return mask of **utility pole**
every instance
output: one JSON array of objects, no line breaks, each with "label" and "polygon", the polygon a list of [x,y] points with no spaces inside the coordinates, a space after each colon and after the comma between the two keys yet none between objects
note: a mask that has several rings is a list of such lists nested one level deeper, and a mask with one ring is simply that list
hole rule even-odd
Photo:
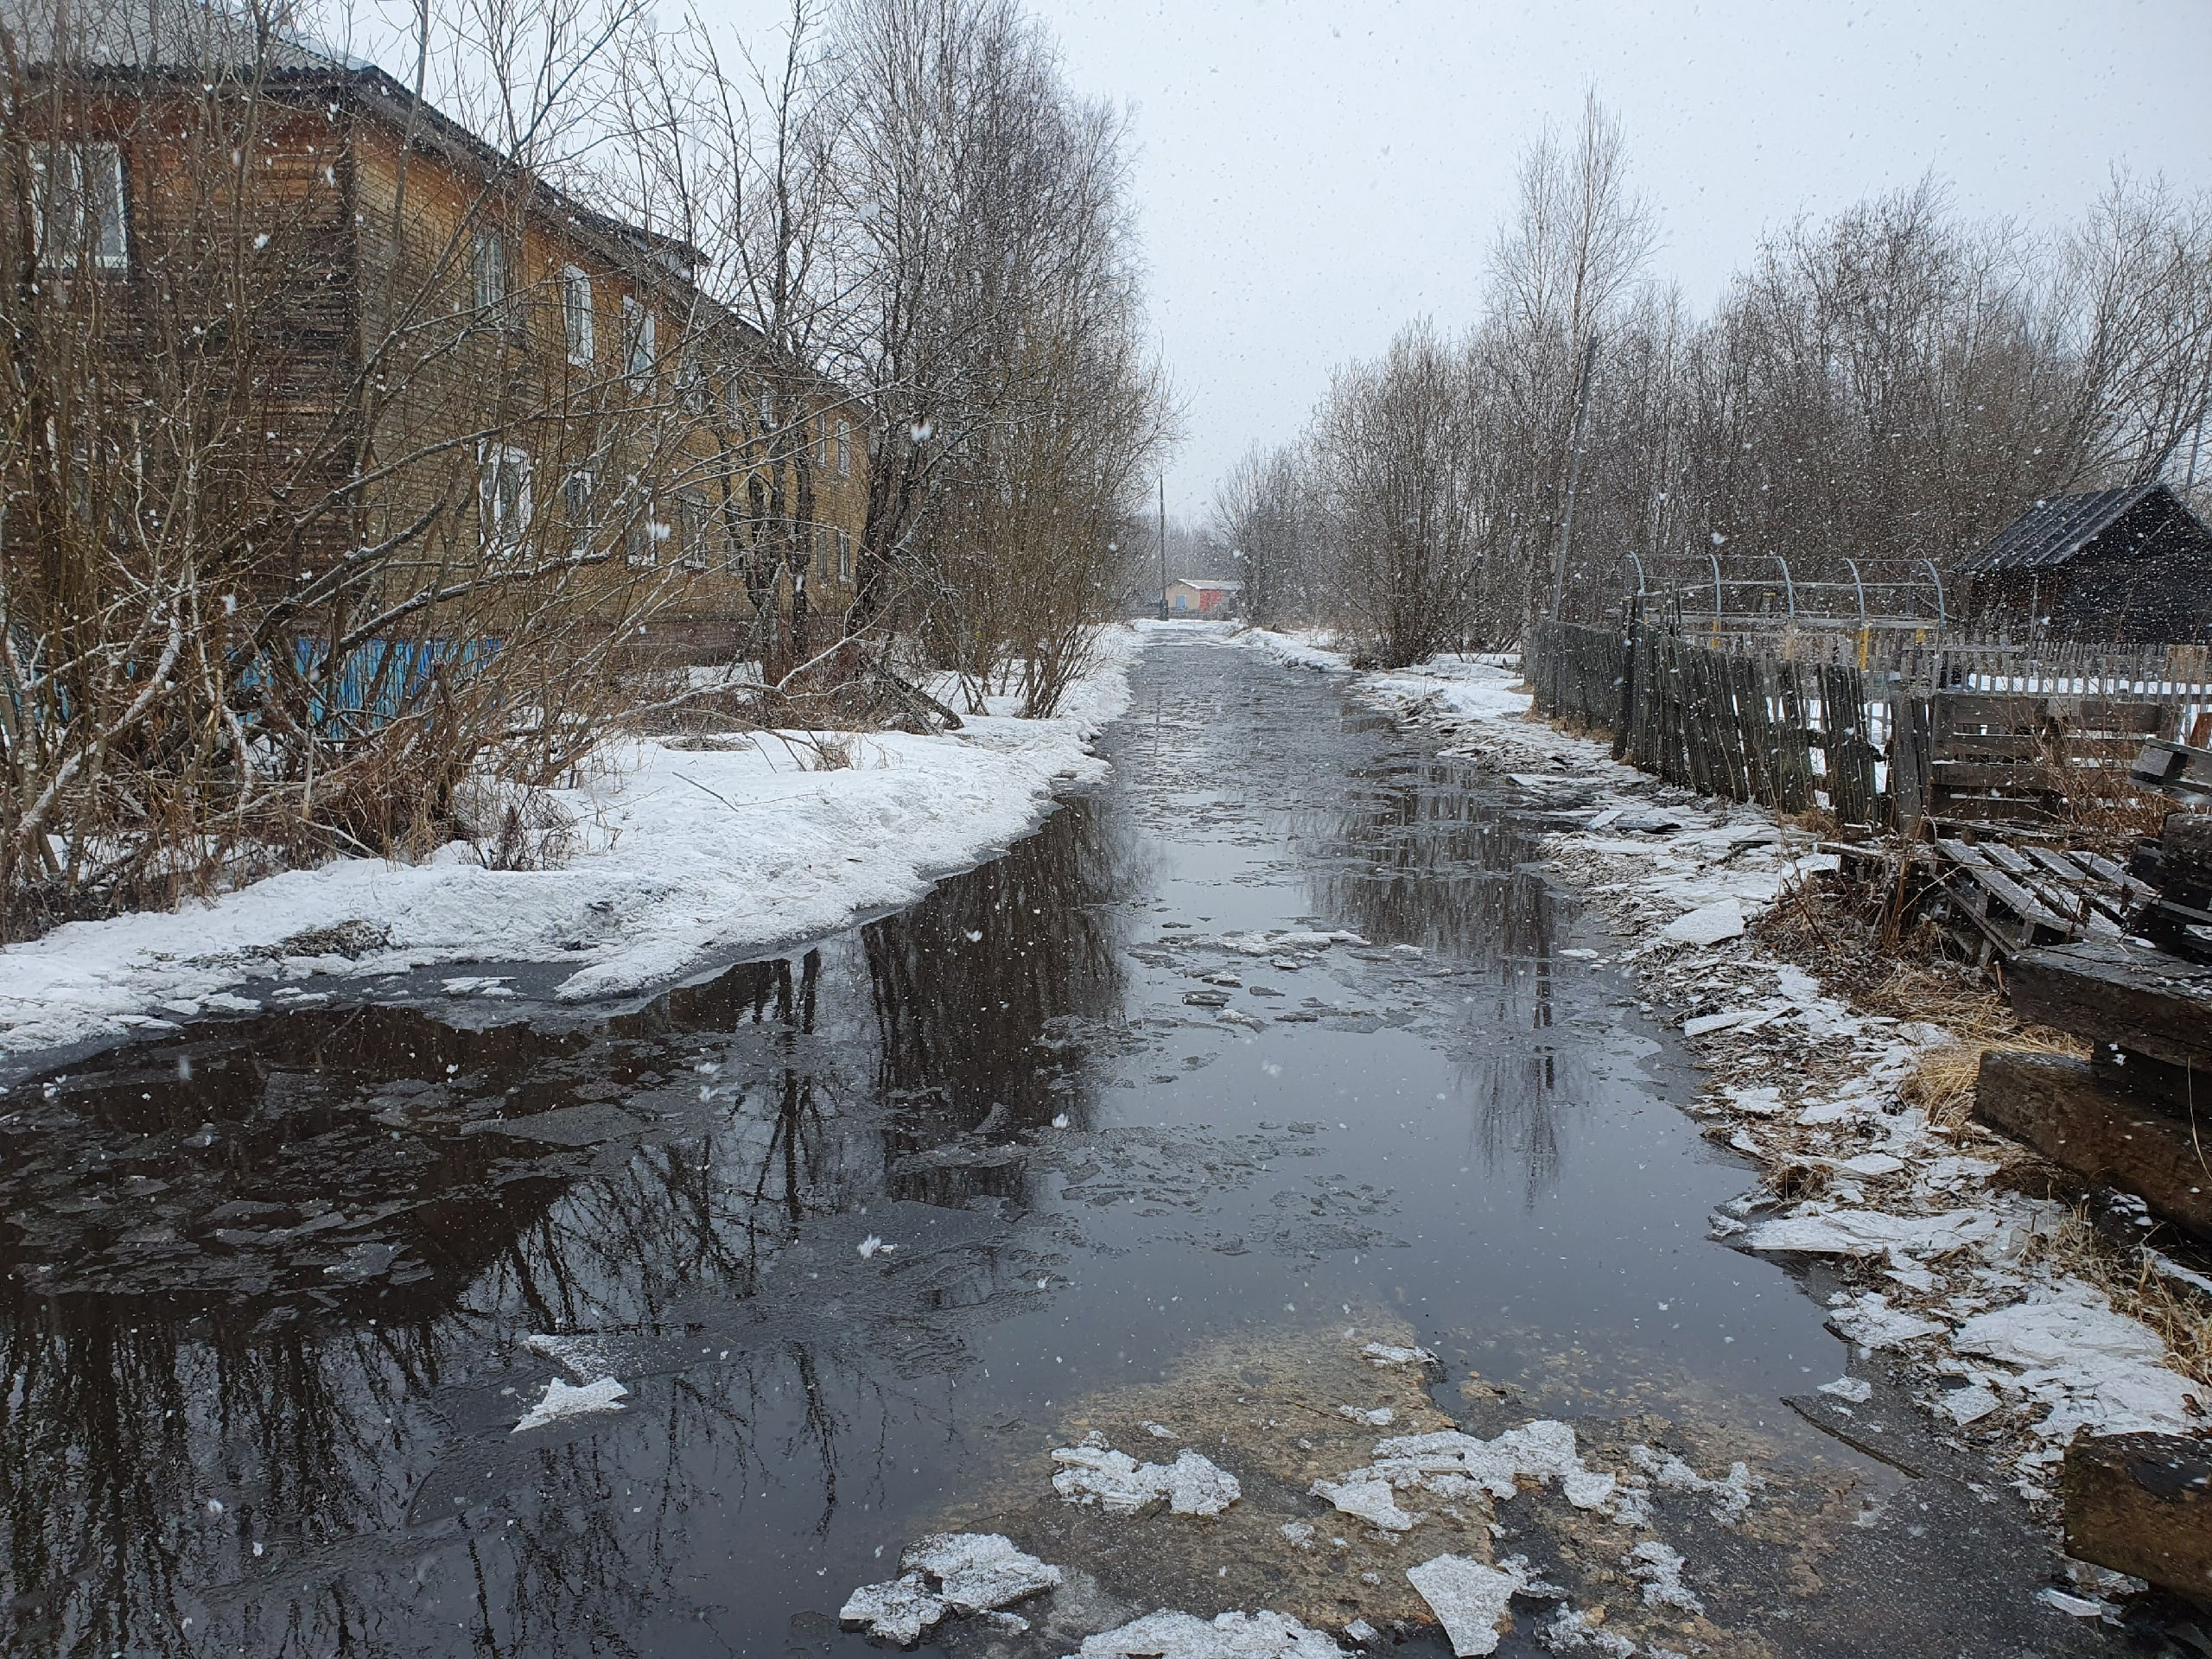
[{"label": "utility pole", "polygon": [[1558,620],[1560,613],[1583,448],[1589,391],[1599,337],[1594,330],[1586,343],[1575,387],[1567,475],[1548,614],[1551,620]]},{"label": "utility pole", "polygon": [[1159,481],[1159,507],[1158,527],[1160,580],[1160,620],[1166,620],[1168,616],[1166,588],[1167,583],[1167,559],[1165,525],[1164,478],[1162,474]]}]

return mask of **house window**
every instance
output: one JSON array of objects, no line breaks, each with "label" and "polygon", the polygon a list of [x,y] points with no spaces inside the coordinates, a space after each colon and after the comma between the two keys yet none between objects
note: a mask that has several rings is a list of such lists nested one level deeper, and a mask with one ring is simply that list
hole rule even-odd
[{"label": "house window", "polygon": [[854,571],[852,536],[849,531],[840,529],[836,533],[838,557],[838,581],[849,585],[853,579]]},{"label": "house window", "polygon": [[651,308],[627,295],[622,299],[626,372],[633,377],[645,378],[652,374],[657,362],[656,320]]},{"label": "house window", "polygon": [[708,500],[702,493],[688,490],[677,497],[677,532],[679,539],[679,556],[685,568],[703,571],[709,568],[708,543],[711,516]]},{"label": "house window", "polygon": [[479,312],[489,312],[504,305],[511,290],[506,237],[498,228],[480,227],[474,232],[473,245],[474,302]]},{"label": "house window", "polygon": [[576,543],[581,547],[588,547],[593,539],[596,525],[595,476],[589,469],[580,469],[571,473],[563,483],[562,496],[563,512]]},{"label": "house window", "polygon": [[574,264],[564,266],[560,277],[568,359],[571,364],[588,368],[594,363],[594,337],[592,285],[588,274]]},{"label": "house window", "polygon": [[815,418],[817,461],[818,464],[826,469],[830,465],[830,419],[826,413],[817,415]]},{"label": "house window", "polygon": [[530,458],[524,451],[507,446],[485,444],[480,447],[480,505],[484,543],[487,550],[509,556],[520,550],[530,526],[532,511]]},{"label": "house window", "polygon": [[49,270],[76,269],[87,265],[100,270],[122,271],[128,268],[121,148],[117,144],[50,143],[35,145],[32,156],[34,204],[40,264]]},{"label": "house window", "polygon": [[[626,563],[635,568],[654,568],[661,563],[662,544],[669,538],[670,526],[658,519],[652,497],[646,496],[640,499],[625,530]],[[631,493],[636,494],[636,480],[631,480]]]},{"label": "house window", "polygon": [[850,426],[849,421],[839,419],[836,428],[836,470],[840,477],[849,477],[851,473]]}]

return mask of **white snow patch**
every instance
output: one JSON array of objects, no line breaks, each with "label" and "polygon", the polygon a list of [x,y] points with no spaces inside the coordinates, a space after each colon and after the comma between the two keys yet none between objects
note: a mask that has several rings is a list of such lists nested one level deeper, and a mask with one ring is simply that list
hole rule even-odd
[{"label": "white snow patch", "polygon": [[2166,1351],[2163,1340],[2142,1323],[2114,1313],[2102,1294],[2077,1281],[2033,1286],[2026,1301],[1967,1319],[1952,1338],[1955,1350],[2025,1368],[2015,1379],[2018,1387],[2052,1408],[2035,1432],[2059,1448],[2082,1427],[2101,1434],[2140,1432],[2190,1433],[2201,1427],[2198,1386],[2163,1364]]},{"label": "white snow patch", "polygon": [[1670,1605],[1695,1615],[1704,1612],[1700,1599],[1682,1582],[1681,1571],[1686,1563],[1684,1557],[1660,1541],[1649,1540],[1639,1544],[1622,1560],[1634,1578],[1643,1582],[1643,1599],[1648,1606]]},{"label": "white snow patch", "polygon": [[1309,1629],[1294,1618],[1268,1611],[1254,1613],[1224,1612],[1210,1622],[1185,1612],[1162,1610],[1108,1631],[1084,1638],[1075,1659],[1342,1659],[1342,1650],[1327,1634]]},{"label": "white snow patch", "polygon": [[1817,1386],[1819,1392],[1855,1403],[1862,1403],[1871,1398],[1873,1386],[1868,1379],[1844,1376]]},{"label": "white snow patch", "polygon": [[1425,1349],[1416,1346],[1400,1346],[1370,1341],[1363,1350],[1363,1357],[1377,1366],[1391,1366],[1412,1363],[1430,1364],[1438,1363],[1436,1356]]},{"label": "white snow patch", "polygon": [[1339,1510],[1384,1531],[1401,1532],[1411,1530],[1423,1516],[1397,1506],[1390,1483],[1379,1478],[1355,1473],[1339,1483],[1317,1479],[1309,1489],[1312,1495],[1322,1497]]},{"label": "white snow patch", "polygon": [[557,1378],[548,1381],[543,1397],[518,1421],[510,1433],[520,1433],[569,1418],[622,1409],[620,1402],[628,1391],[616,1378],[607,1376],[581,1386],[573,1386]]},{"label": "white snow patch", "polygon": [[1499,1623],[1506,1617],[1510,1597],[1528,1585],[1527,1577],[1519,1571],[1491,1566],[1454,1554],[1442,1554],[1407,1571],[1406,1576],[1436,1614],[1459,1659],[1494,1653],[1500,1639]]},{"label": "white snow patch", "polygon": [[1825,1255],[1874,1255],[1901,1249],[1919,1255],[1936,1255],[1993,1238],[2001,1224],[1995,1212],[1982,1209],[1961,1209],[1927,1217],[1909,1217],[1873,1210],[1800,1211],[1754,1225],[1744,1243],[1751,1249]]},{"label": "white snow patch", "polygon": [[1664,943],[1705,946],[1740,936],[1746,922],[1738,899],[1732,896],[1688,912],[1659,931],[1658,938]]},{"label": "white snow patch", "polygon": [[[1126,670],[1140,645],[1135,632],[1117,626],[1103,634],[1100,668],[1071,690],[1054,720],[972,716],[960,733],[923,736],[887,731],[851,739],[852,766],[802,770],[803,734],[788,747],[767,736],[741,749],[680,750],[654,740],[612,740],[600,753],[598,781],[544,795],[575,823],[578,849],[564,869],[491,871],[461,842],[411,865],[356,857],[271,876],[206,902],[68,925],[0,950],[0,1053],[118,1034],[164,1002],[200,1001],[276,969],[282,944],[305,931],[366,920],[385,930],[390,942],[356,958],[316,957],[314,968],[353,979],[449,962],[559,962],[571,968],[557,994],[575,1001],[633,993],[671,979],[701,961],[760,944],[820,936],[846,926],[855,912],[909,905],[943,874],[969,867],[1028,832],[1050,805],[1057,784],[1099,777],[1107,764],[1087,751],[1088,741],[1127,704]],[[493,980],[455,976],[453,994],[481,996],[505,990]]]},{"label": "white snow patch", "polygon": [[1942,1322],[1890,1306],[1887,1294],[1868,1292],[1848,1299],[1831,1312],[1830,1323],[1845,1336],[1869,1350],[1885,1349],[1946,1332],[1948,1327]]},{"label": "white snow patch", "polygon": [[1389,1407],[1364,1409],[1340,1403],[1335,1408],[1338,1414],[1355,1422],[1376,1427],[1388,1427],[1394,1421],[1395,1412]]},{"label": "white snow patch", "polygon": [[1603,1659],[1633,1659],[1636,1650],[1633,1642],[1619,1635],[1592,1625],[1580,1610],[1562,1607],[1551,1622],[1538,1630],[1536,1641],[1548,1652],[1562,1655],[1593,1654]]},{"label": "white snow patch", "polygon": [[1085,1504],[1096,1502],[1110,1511],[1130,1512],[1165,1497],[1173,1513],[1216,1516],[1242,1496],[1237,1479],[1195,1451],[1184,1449],[1172,1465],[1139,1464],[1128,1454],[1099,1445],[1056,1448],[1050,1455],[1065,1466],[1052,1477],[1052,1485],[1065,1501]]}]

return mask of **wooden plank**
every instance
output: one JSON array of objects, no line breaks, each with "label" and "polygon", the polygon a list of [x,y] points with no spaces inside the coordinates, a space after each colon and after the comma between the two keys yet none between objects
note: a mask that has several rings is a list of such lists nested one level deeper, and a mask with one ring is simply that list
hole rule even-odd
[{"label": "wooden plank", "polygon": [[2066,1450],[2061,1481],[2067,1554],[2139,1578],[2199,1602],[2212,1602],[2212,1447],[2201,1440],[2152,1433],[2078,1438]]},{"label": "wooden plank", "polygon": [[2014,1008],[2023,1018],[2177,1065],[2203,1068],[2212,1064],[2212,969],[2153,950],[2113,942],[2083,942],[2023,953],[2012,964],[2007,984]]},{"label": "wooden plank", "polygon": [[2093,1183],[2120,1187],[2142,1198],[2158,1217],[2196,1235],[2212,1238],[2212,1120],[2198,1127],[2163,1109],[2163,1103],[2120,1087],[2116,1068],[2099,1068],[2070,1057],[1992,1049],[1984,1053],[1976,1087],[1974,1116]]}]

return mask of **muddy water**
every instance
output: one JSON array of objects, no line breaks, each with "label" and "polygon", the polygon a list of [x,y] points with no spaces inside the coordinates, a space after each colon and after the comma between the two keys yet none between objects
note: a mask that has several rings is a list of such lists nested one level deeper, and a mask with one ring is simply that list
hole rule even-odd
[{"label": "muddy water", "polygon": [[[1401,1616],[1404,1587],[1275,1562],[1250,1539],[1217,1565],[1201,1534],[1067,1513],[1050,1497],[1051,1446],[1178,1410],[1264,1505],[1313,1510],[1299,1458],[1231,1445],[1227,1419],[1253,1402],[1323,1421],[1362,1381],[1345,1340],[1419,1341],[1442,1360],[1427,1385],[1376,1378],[1408,1425],[1461,1421],[1485,1434],[1540,1414],[1574,1420],[1591,1446],[1663,1443],[1712,1472],[1745,1457],[1770,1478],[1762,1530],[1684,1519],[1676,1541],[1707,1572],[1707,1651],[2079,1651],[2094,1635],[2031,1602],[2053,1564],[2005,1493],[1849,1450],[1784,1402],[1852,1367],[1814,1299],[1773,1265],[1707,1241],[1706,1216],[1749,1179],[1681,1113],[1694,1082],[1616,964],[1605,934],[1531,866],[1542,826],[1503,780],[1457,768],[1348,707],[1332,684],[1231,649],[1168,640],[1141,660],[1131,714],[1108,734],[1114,781],[911,911],[629,1008],[588,1013],[443,997],[403,979],[374,997],[188,1028],[14,1083],[0,1109],[9,1653],[861,1653],[833,1617],[853,1586],[892,1575],[902,1544],[948,1520],[988,1521],[1069,1565],[1085,1591],[1007,1653],[1050,1653],[1110,1617],[1173,1604],[1207,1615],[1280,1592],[1313,1619]],[[1620,1574],[1529,1496],[1509,1530],[1581,1604],[1623,1599]],[[620,1380],[621,1409],[516,1430],[552,1381]],[[1358,1460],[1340,1423],[1302,1456]],[[1901,1407],[1859,1439],[1913,1432]]]}]

